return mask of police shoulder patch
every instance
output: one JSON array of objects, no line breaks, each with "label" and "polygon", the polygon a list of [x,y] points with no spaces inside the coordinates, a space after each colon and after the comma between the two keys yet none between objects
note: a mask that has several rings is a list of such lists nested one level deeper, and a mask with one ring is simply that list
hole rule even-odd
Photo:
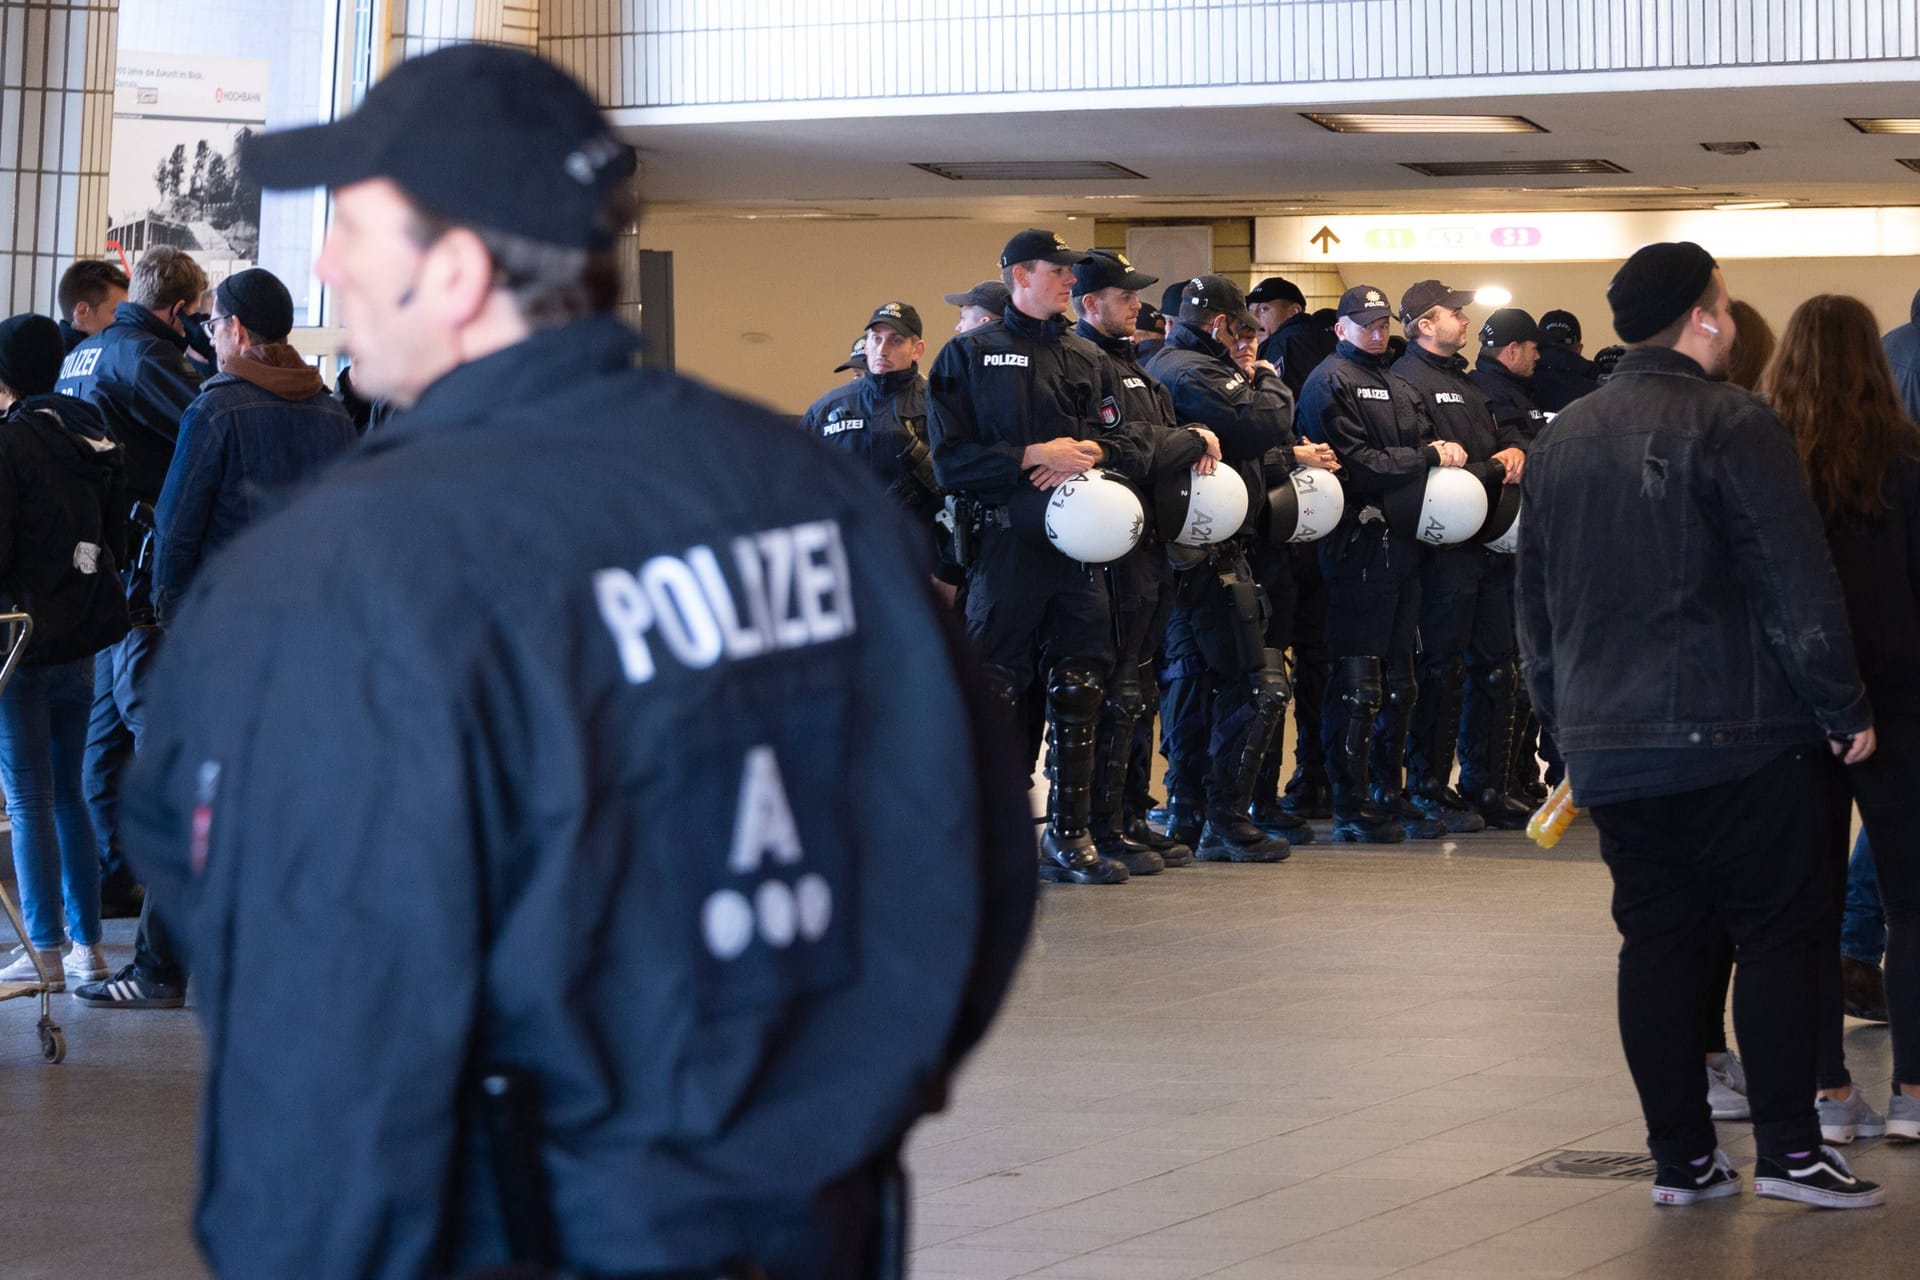
[{"label": "police shoulder patch", "polygon": [[1122,417],[1120,407],[1115,397],[1109,396],[1102,400],[1099,411],[1101,423],[1109,429],[1118,426]]}]

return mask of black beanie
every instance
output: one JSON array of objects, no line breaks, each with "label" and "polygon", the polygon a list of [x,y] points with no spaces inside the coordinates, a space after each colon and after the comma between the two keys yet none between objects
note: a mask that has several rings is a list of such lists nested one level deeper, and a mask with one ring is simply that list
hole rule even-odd
[{"label": "black beanie", "polygon": [[58,325],[48,317],[26,312],[0,322],[0,382],[19,397],[49,394],[54,390],[65,357],[65,346]]},{"label": "black beanie", "polygon": [[1616,273],[1607,290],[1615,331],[1626,343],[1638,343],[1658,333],[1686,313],[1706,291],[1717,263],[1706,250],[1692,242],[1650,244],[1636,251]]},{"label": "black beanie", "polygon": [[284,342],[293,326],[293,305],[289,292],[283,283],[269,271],[255,267],[228,276],[215,289],[215,299],[223,312],[233,315],[256,338],[264,342]]}]

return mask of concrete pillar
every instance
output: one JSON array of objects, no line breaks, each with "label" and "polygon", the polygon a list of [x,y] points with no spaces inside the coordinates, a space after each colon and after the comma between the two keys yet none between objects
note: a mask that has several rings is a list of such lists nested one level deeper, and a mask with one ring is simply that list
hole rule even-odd
[{"label": "concrete pillar", "polygon": [[0,0],[0,317],[30,310],[54,315],[58,277],[75,257],[106,255],[108,176],[111,147],[118,0]]}]

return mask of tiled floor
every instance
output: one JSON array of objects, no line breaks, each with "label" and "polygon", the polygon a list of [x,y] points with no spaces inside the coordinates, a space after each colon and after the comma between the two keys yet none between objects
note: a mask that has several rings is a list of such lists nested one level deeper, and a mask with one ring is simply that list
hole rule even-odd
[{"label": "tiled floor", "polygon": [[[1908,1276],[1920,1265],[1920,1151],[1856,1143],[1857,1169],[1888,1184],[1888,1208],[1827,1215],[1745,1196],[1685,1210],[1654,1210],[1646,1183],[1516,1176],[1507,1172],[1563,1147],[1642,1153],[1644,1134],[1612,1021],[1614,937],[1591,826],[1580,824],[1552,854],[1513,834],[1377,849],[1314,845],[1276,867],[1195,866],[1115,888],[1047,890],[1033,950],[1006,1016],[961,1083],[952,1109],[921,1129],[911,1149],[919,1212],[914,1274],[927,1280],[1044,1277],[1054,1280],[1362,1280],[1366,1278]],[[1854,1075],[1883,1103],[1890,1069],[1885,1028],[1848,1024]],[[1747,1127],[1725,1125],[1721,1139],[1737,1165],[1752,1166]]]},{"label": "tiled floor", "polygon": [[[918,1203],[913,1275],[924,1280],[1144,1280],[1408,1277],[1908,1277],[1920,1252],[1920,1152],[1856,1143],[1857,1167],[1889,1184],[1888,1208],[1833,1215],[1743,1197],[1686,1210],[1653,1210],[1645,1184],[1510,1176],[1507,1171],[1561,1147],[1640,1152],[1643,1135],[1611,1020],[1613,940],[1591,828],[1581,824],[1551,855],[1512,835],[1382,849],[1308,846],[1280,867],[1190,867],[1115,888],[1048,890],[1024,974],[1004,1019],[962,1079],[952,1109],[922,1127],[911,1148]],[[71,1051],[61,1067],[39,1063],[28,1002],[0,1004],[0,1154],[10,1182],[0,1226],[0,1279],[155,1280],[201,1276],[186,1231],[198,1038],[189,1014],[92,1012],[56,999]],[[1883,1101],[1889,1068],[1885,1029],[1849,1024],[1854,1073]],[[1722,1138],[1738,1165],[1752,1164],[1745,1126],[1726,1125]],[[131,922],[115,922],[108,933],[114,963],[127,956]]]}]

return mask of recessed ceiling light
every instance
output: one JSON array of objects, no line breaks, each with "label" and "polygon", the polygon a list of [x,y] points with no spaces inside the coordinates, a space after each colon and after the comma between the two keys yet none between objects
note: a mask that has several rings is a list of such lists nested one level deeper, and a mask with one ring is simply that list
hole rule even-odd
[{"label": "recessed ceiling light", "polygon": [[1473,177],[1580,174],[1628,173],[1627,169],[1613,162],[1602,159],[1579,160],[1513,161],[1403,162],[1403,167],[1430,177]]},{"label": "recessed ceiling light", "polygon": [[1920,135],[1920,119],[1912,118],[1858,118],[1848,117],[1847,122],[1860,132],[1870,134]]},{"label": "recessed ceiling light", "polygon": [[949,180],[998,181],[1056,181],[1143,180],[1146,175],[1111,161],[1068,161],[915,162],[913,167]]},{"label": "recessed ceiling light", "polygon": [[1332,132],[1362,134],[1448,134],[1545,133],[1549,131],[1536,123],[1521,116],[1340,113],[1304,112],[1302,117]]},{"label": "recessed ceiling light", "polygon": [[1771,201],[1752,201],[1721,203],[1714,204],[1712,208],[1717,211],[1746,211],[1788,208],[1791,202],[1783,200],[1773,200]]},{"label": "recessed ceiling light", "polygon": [[1920,171],[1920,158],[1907,158],[1898,160],[1898,163],[1915,171]]},{"label": "recessed ceiling light", "polygon": [[1743,155],[1758,151],[1761,147],[1754,141],[1729,141],[1727,142],[1704,142],[1700,144],[1701,148],[1713,153],[1725,155]]}]

